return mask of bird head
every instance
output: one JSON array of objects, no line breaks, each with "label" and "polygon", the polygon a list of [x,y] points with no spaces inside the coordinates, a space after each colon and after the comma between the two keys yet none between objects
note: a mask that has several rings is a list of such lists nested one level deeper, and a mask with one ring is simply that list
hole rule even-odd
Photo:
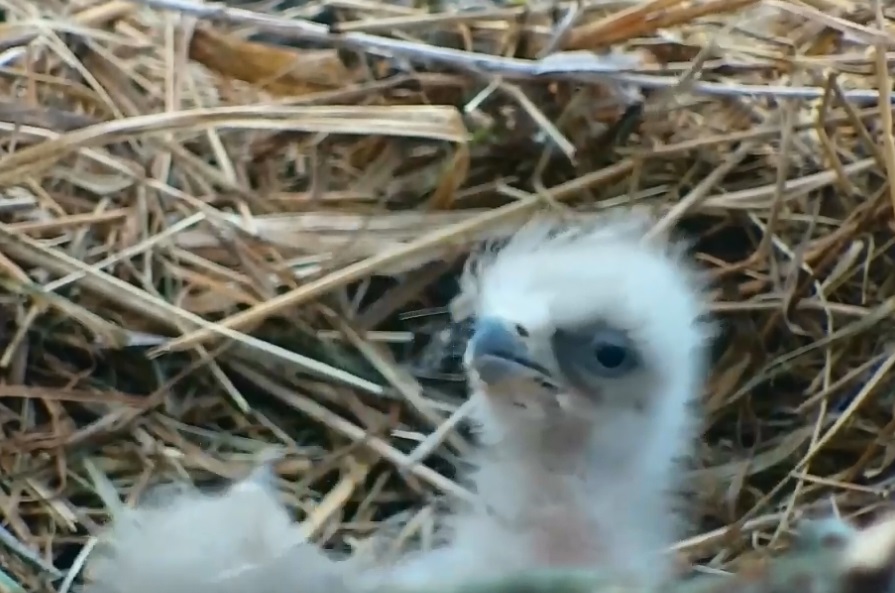
[{"label": "bird head", "polygon": [[483,422],[559,424],[571,422],[599,426],[601,422],[612,423],[624,416],[678,414],[702,389],[704,343],[710,326],[703,322],[703,294],[699,275],[685,263],[681,247],[663,237],[649,238],[650,218],[633,212],[607,216],[595,224],[578,225],[552,218],[535,218],[499,245],[487,244],[469,260],[462,279],[460,300],[469,308],[456,316],[472,316],[473,330],[464,355],[464,363],[475,397],[481,398],[485,408]]}]

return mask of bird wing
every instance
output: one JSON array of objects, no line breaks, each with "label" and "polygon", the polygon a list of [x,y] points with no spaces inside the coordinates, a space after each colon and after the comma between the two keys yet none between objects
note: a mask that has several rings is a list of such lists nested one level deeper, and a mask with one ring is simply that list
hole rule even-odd
[{"label": "bird wing", "polygon": [[236,483],[221,493],[209,494],[192,489],[170,489],[141,506],[125,510],[116,516],[103,534],[87,567],[87,593],[245,593],[338,593],[343,587],[339,563],[305,540],[268,483],[255,475]]}]

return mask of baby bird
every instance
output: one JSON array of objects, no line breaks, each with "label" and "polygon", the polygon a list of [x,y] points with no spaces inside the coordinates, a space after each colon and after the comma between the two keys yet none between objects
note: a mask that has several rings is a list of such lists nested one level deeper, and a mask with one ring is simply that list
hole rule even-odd
[{"label": "baby bird", "polygon": [[695,271],[686,264],[680,248],[665,239],[647,237],[650,219],[628,212],[582,226],[546,218],[535,219],[499,246],[491,245],[469,260],[454,316],[474,318],[474,330],[464,355],[481,445],[474,454],[471,481],[479,502],[449,516],[450,541],[437,549],[410,554],[393,565],[370,565],[361,559],[336,562],[305,540],[275,497],[272,487],[259,472],[220,494],[174,493],[168,500],[126,511],[115,519],[90,567],[88,593],[363,593],[455,584],[535,568],[562,567],[598,570],[633,585],[652,587],[669,577],[671,565],[665,549],[676,539],[682,526],[674,507],[681,459],[689,453],[697,428],[696,402],[703,387],[710,324],[704,321],[703,293]]},{"label": "baby bird", "polygon": [[466,266],[459,303],[469,304],[457,317],[473,316],[475,329],[463,357],[473,397],[481,446],[472,461],[477,468],[471,478],[480,503],[451,517],[453,539],[445,547],[408,556],[385,575],[394,583],[410,587],[454,579],[485,578],[524,569],[558,567],[604,570],[604,574],[643,586],[654,586],[670,576],[672,565],[666,549],[676,539],[682,526],[674,505],[681,459],[690,453],[696,437],[698,413],[695,405],[704,384],[711,324],[704,320],[703,292],[697,273],[684,262],[682,248],[664,238],[647,238],[650,218],[629,212],[586,227],[542,218],[523,227],[500,247],[489,246]]},{"label": "baby bird", "polygon": [[88,564],[86,593],[340,593],[349,588],[337,562],[304,539],[276,495],[265,467],[219,493],[209,494],[190,489],[167,487],[163,494],[135,509],[124,509],[101,536],[93,557]]}]

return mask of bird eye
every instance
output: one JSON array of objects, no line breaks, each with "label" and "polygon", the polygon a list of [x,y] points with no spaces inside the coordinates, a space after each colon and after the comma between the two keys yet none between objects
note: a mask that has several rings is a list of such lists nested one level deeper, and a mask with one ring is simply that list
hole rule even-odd
[{"label": "bird eye", "polygon": [[553,350],[557,365],[566,377],[575,382],[586,384],[596,378],[611,379],[622,377],[639,366],[640,360],[637,350],[625,332],[601,324],[596,327],[591,326],[585,330],[559,330],[554,334],[552,342]]},{"label": "bird eye", "polygon": [[592,350],[595,362],[599,365],[598,373],[605,376],[617,376],[633,368],[637,363],[634,352],[627,337],[623,333],[610,329],[600,329],[594,337]]}]

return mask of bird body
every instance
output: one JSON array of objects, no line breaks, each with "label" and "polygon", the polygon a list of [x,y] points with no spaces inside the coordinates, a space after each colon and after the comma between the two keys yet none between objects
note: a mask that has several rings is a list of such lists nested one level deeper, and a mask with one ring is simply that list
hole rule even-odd
[{"label": "bird body", "polygon": [[268,487],[255,479],[236,484],[223,495],[182,494],[165,505],[132,510],[115,520],[105,538],[105,551],[94,564],[92,593],[243,593],[356,593],[453,584],[471,579],[497,577],[532,568],[563,567],[598,570],[638,586],[655,586],[669,576],[670,562],[664,551],[680,533],[681,521],[674,508],[682,458],[690,452],[698,424],[697,403],[706,373],[705,351],[710,325],[704,322],[701,284],[676,243],[648,236],[650,219],[628,212],[585,226],[540,217],[499,245],[490,244],[469,260],[462,281],[455,318],[473,317],[475,328],[464,355],[480,444],[470,460],[476,468],[470,477],[477,502],[449,516],[449,542],[435,549],[410,553],[393,564],[369,566],[360,561],[337,562],[304,540]]},{"label": "bird body", "polygon": [[649,218],[628,212],[587,227],[543,218],[529,223],[500,246],[488,246],[467,265],[458,301],[469,306],[457,316],[472,316],[476,325],[464,356],[481,448],[474,454],[472,482],[479,503],[451,517],[452,539],[444,548],[411,556],[392,573],[401,583],[417,585],[486,576],[539,567],[562,567],[603,570],[615,577],[649,587],[669,577],[671,564],[666,549],[680,533],[681,521],[675,509],[674,492],[679,485],[680,459],[690,453],[699,417],[695,406],[706,374],[705,345],[710,326],[702,320],[704,311],[699,276],[685,263],[680,246],[664,239],[648,237]]}]

